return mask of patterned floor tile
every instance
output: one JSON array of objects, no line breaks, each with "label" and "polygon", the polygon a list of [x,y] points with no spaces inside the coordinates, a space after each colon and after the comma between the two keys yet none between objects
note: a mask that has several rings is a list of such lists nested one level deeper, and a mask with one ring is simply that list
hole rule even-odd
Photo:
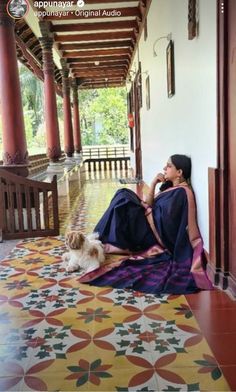
[{"label": "patterned floor tile", "polygon": [[158,391],[180,391],[178,392],[187,391],[185,392],[194,391],[211,391],[218,392],[229,391],[229,387],[222,374],[219,368],[215,365],[207,367],[201,367],[197,368],[191,367],[186,366],[181,368],[178,367],[169,369],[167,364],[161,364],[159,367],[157,363],[157,370],[156,370],[158,386],[159,387]]},{"label": "patterned floor tile", "polygon": [[8,376],[4,377],[0,377],[0,391],[4,391],[2,392],[9,391],[15,391],[13,392],[19,391],[23,391],[22,384],[22,378],[20,377],[15,377]]},{"label": "patterned floor tile", "polygon": [[88,389],[88,382],[82,385],[76,386],[76,379],[66,379],[69,375],[68,372],[64,372],[60,370],[59,374],[57,369],[53,372],[40,372],[32,377],[32,379],[26,378],[22,382],[20,391],[40,391],[38,390],[45,391],[49,391],[58,392],[56,391],[65,392],[69,392],[78,390],[81,391],[86,391],[90,392],[91,390]]},{"label": "patterned floor tile", "polygon": [[[69,192],[67,197],[60,197],[60,207],[61,235],[57,237],[29,239],[19,242],[7,258],[3,259],[0,269],[0,391],[34,391],[38,390],[63,391],[116,391],[120,392],[139,391],[230,391],[215,359],[204,338],[184,296],[178,295],[168,295],[156,296],[129,290],[113,289],[109,287],[96,287],[79,283],[79,278],[82,272],[66,273],[61,257],[65,251],[64,233],[68,228],[78,229],[86,233],[91,232],[110,200],[115,190],[121,187],[116,177],[109,178],[103,173],[86,177],[84,172],[83,186],[74,178],[67,185]],[[142,192],[142,186],[126,185],[132,188]]]}]

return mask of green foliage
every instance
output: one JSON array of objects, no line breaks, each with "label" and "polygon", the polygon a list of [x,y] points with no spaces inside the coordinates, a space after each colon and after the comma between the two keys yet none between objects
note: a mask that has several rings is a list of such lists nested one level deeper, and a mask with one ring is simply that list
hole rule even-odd
[{"label": "green foliage", "polygon": [[30,155],[38,153],[45,153],[46,147],[46,133],[44,120],[43,105],[43,84],[40,80],[36,78],[34,74],[27,69],[24,65],[18,63],[19,67],[19,71],[21,90],[23,108],[25,129],[27,143],[27,147]]},{"label": "green foliage", "polygon": [[64,143],[64,129],[63,112],[63,98],[60,96],[56,95],[57,105],[58,123],[59,128],[60,144],[62,149],[63,149]]},{"label": "green foliage", "polygon": [[27,143],[29,145],[31,145],[33,140],[33,124],[34,114],[33,110],[24,110],[24,119],[25,131]]},{"label": "green foliage", "polygon": [[[43,83],[39,80],[24,66],[19,63],[19,70],[21,87],[24,118],[25,128],[27,143],[28,150],[30,155],[38,153],[45,153],[46,149],[46,131],[44,118],[43,103]],[[57,104],[58,118],[61,142],[62,147],[64,143],[63,134],[63,102],[61,97],[57,96]]]},{"label": "green foliage", "polygon": [[82,90],[79,94],[82,141],[83,145],[89,145],[120,144],[124,144],[128,142],[127,114],[126,103],[126,92],[125,88],[106,88],[108,89],[86,90]]},{"label": "green foliage", "polygon": [[[39,147],[39,148],[43,147],[45,151],[46,147],[46,140],[45,136],[46,134],[45,123],[41,123],[43,124],[40,124],[37,130],[37,132],[34,138],[33,143],[35,147]],[[28,140],[27,138],[27,142],[28,144]]]},{"label": "green foliage", "polygon": [[[126,104],[126,88],[105,88],[107,89],[87,90],[79,90],[80,117],[82,140],[82,145],[93,145],[126,144],[128,140],[127,111]],[[19,63],[19,70],[23,108],[26,137],[29,154],[44,153],[46,148],[46,132],[43,111],[43,83],[39,80],[23,65]],[[62,149],[64,144],[63,119],[63,101],[61,97],[57,96],[57,104],[60,138]],[[2,152],[2,132],[0,123],[0,155]]]},{"label": "green foliage", "polygon": [[[23,109],[25,130],[27,143],[27,147],[30,155],[38,153],[45,153],[45,129],[43,113],[43,83],[34,76],[26,67],[19,63],[18,62],[20,80],[22,101]],[[0,115],[0,160],[3,151],[2,138],[2,128],[1,113]]]},{"label": "green foliage", "polygon": [[35,136],[37,132],[38,127],[43,121],[43,83],[35,77],[33,73],[28,70],[25,66],[19,64],[19,68],[20,80],[21,88],[22,100],[24,111],[29,110],[33,112],[32,120],[32,126],[33,136]]}]

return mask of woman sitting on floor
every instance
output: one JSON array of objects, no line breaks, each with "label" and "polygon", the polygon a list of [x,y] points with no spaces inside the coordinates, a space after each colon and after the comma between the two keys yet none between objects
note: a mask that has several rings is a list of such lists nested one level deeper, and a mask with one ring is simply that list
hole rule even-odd
[{"label": "woman sitting on floor", "polygon": [[[150,192],[143,201],[132,191],[126,188],[118,190],[112,200],[109,207],[100,220],[95,228],[104,244],[106,253],[119,253],[128,255],[118,262],[106,265],[82,277],[79,281],[98,286],[111,286],[117,288],[131,288],[135,290],[156,294],[164,293],[181,294],[191,293],[203,289],[212,289],[212,285],[207,276],[203,263],[203,242],[196,221],[196,214],[195,199],[191,188],[189,184],[191,172],[191,161],[188,156],[175,154],[170,157],[164,169],[164,174],[159,173],[151,183]],[[156,184],[162,182],[159,193],[155,195]]]}]

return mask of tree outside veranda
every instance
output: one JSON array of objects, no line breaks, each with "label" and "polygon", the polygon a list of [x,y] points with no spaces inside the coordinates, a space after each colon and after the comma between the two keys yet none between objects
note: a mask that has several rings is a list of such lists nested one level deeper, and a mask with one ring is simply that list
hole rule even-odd
[{"label": "tree outside veranda", "polygon": [[[106,88],[94,90],[79,90],[80,114],[81,133],[82,139],[82,145],[97,145],[126,144],[128,140],[127,113],[126,100],[126,88]],[[45,153],[46,148],[45,141],[45,134],[46,132],[43,111],[43,83],[39,80],[23,65],[19,63],[19,69],[23,107],[25,128],[28,150],[30,155],[41,153]],[[57,96],[58,120],[59,124],[61,145],[63,150],[63,105],[62,98]],[[0,158],[1,160],[3,147],[2,144],[1,115],[0,115]]]}]

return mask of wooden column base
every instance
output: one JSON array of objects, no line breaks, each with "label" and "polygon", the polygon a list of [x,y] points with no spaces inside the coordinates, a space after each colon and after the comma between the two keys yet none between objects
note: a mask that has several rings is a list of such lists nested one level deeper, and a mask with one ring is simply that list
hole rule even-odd
[{"label": "wooden column base", "polygon": [[27,177],[29,173],[28,165],[1,165],[0,168],[1,168],[8,171],[12,173],[23,177]]}]

